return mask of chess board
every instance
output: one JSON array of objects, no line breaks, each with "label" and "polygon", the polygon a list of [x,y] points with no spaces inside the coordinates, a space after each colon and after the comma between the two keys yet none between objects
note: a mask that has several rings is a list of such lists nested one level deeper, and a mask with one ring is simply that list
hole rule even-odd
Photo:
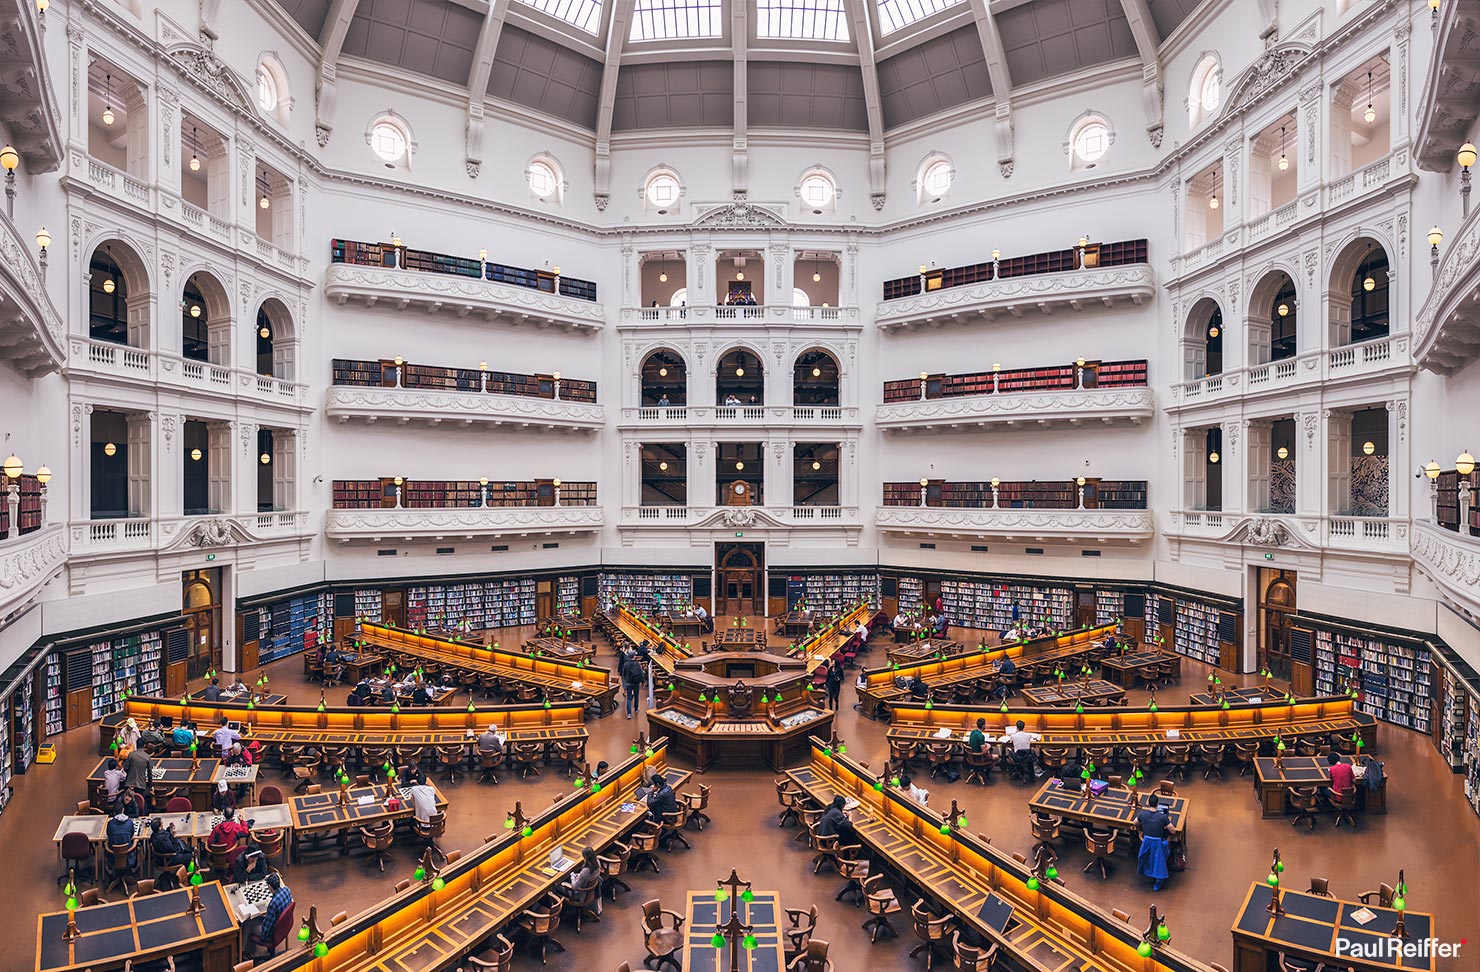
[{"label": "chess board", "polygon": [[254,775],[252,766],[240,765],[231,765],[223,768],[222,779],[229,782],[234,781],[246,781],[252,779]]},{"label": "chess board", "polygon": [[272,890],[265,881],[257,881],[229,887],[228,894],[240,923],[263,914],[272,896]]}]

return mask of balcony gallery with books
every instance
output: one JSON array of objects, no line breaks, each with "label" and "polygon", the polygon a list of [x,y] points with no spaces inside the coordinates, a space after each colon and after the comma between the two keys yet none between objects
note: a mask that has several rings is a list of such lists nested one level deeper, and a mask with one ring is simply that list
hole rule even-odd
[{"label": "balcony gallery with books", "polygon": [[1472,972],[1480,922],[1480,206],[1472,198],[1480,135],[1480,0],[249,0],[0,0],[0,849],[10,870],[0,966],[42,972],[686,972],[932,972]]}]

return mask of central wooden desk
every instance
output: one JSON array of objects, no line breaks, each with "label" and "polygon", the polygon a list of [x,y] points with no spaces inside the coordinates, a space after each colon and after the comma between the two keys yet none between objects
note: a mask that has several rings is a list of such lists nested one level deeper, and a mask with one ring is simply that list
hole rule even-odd
[{"label": "central wooden desk", "polygon": [[546,637],[539,637],[522,642],[522,649],[525,653],[536,656],[547,656],[571,663],[582,661],[589,663],[595,658],[596,652],[595,644],[589,640],[584,641]]},{"label": "central wooden desk", "polygon": [[1121,686],[1129,688],[1139,674],[1151,666],[1167,662],[1174,663],[1179,676],[1181,667],[1181,656],[1171,652],[1147,650],[1137,652],[1115,653],[1103,658],[1100,663],[1102,678]]},{"label": "central wooden desk", "polygon": [[[292,821],[292,857],[297,861],[302,840],[325,831],[338,831],[341,854],[348,852],[347,830],[412,817],[413,809],[405,796],[405,787],[398,785],[393,789],[400,802],[395,810],[386,809],[385,803],[392,791],[386,784],[348,787],[344,806],[339,803],[340,793],[337,786],[320,792],[292,796],[289,805]],[[428,781],[436,792],[436,808],[444,812],[449,802],[440,789]]]},{"label": "central wooden desk", "polygon": [[[183,788],[197,810],[207,809],[210,805],[210,794],[214,790],[218,772],[221,767],[220,760],[213,758],[201,758],[198,765],[190,757],[151,757],[150,761],[153,766],[153,786]],[[107,759],[99,761],[87,778],[90,794],[103,790],[103,775]]]},{"label": "central wooden desk", "polygon": [[810,671],[814,671],[857,637],[856,630],[860,623],[873,618],[873,609],[866,603],[862,603],[827,623],[822,630],[790,646],[787,652],[796,657],[806,657]]},{"label": "central wooden desk", "polygon": [[1125,690],[1121,687],[1099,679],[1090,680],[1087,684],[1080,680],[1073,680],[1066,678],[1057,684],[1024,688],[1021,692],[1023,698],[1029,705],[1047,707],[1071,707],[1083,702],[1087,706],[1121,704],[1124,700]]},{"label": "central wooden desk", "polygon": [[239,926],[221,883],[214,881],[199,885],[198,894],[204,910],[198,915],[189,915],[190,895],[188,888],[78,909],[73,913],[80,936],[68,943],[61,940],[68,923],[67,911],[42,914],[37,919],[36,972],[105,972],[170,956],[183,956],[199,952],[202,972],[230,972],[239,955]]},{"label": "central wooden desk", "polygon": [[1227,689],[1219,696],[1211,692],[1194,693],[1188,698],[1191,705],[1219,705],[1225,697],[1231,705],[1247,703],[1259,704],[1267,700],[1284,700],[1285,693],[1257,686]]},{"label": "central wooden desk", "polygon": [[601,851],[643,823],[646,809],[634,798],[644,769],[664,772],[675,789],[683,786],[689,774],[665,768],[666,740],[655,740],[650,749],[628,758],[603,776],[599,793],[587,788],[571,792],[529,819],[530,836],[501,826],[497,815],[490,820],[491,839],[439,873],[445,885],[438,891],[430,881],[418,882],[327,930],[328,955],[315,959],[312,950],[292,946],[285,954],[257,966],[256,972],[283,972],[306,968],[316,972],[440,972],[460,960],[542,898],[568,873],[551,872],[545,866],[550,850],[561,845],[567,855],[578,859],[586,846]]},{"label": "central wooden desk", "polygon": [[782,618],[781,628],[784,636],[791,639],[797,639],[805,636],[816,616],[814,611],[808,610],[790,611]]},{"label": "central wooden desk", "polygon": [[590,621],[575,615],[561,614],[549,618],[538,627],[541,637],[560,637],[559,632],[565,632],[565,640],[591,641],[593,636],[593,627]]},{"label": "central wooden desk", "polygon": [[916,662],[953,656],[972,649],[960,642],[948,639],[928,638],[906,644],[886,647],[886,657],[891,663],[903,665]]},{"label": "central wooden desk", "polygon": [[717,930],[728,922],[736,906],[741,921],[751,927],[756,941],[755,948],[748,950],[737,940],[733,947],[738,950],[741,972],[781,972],[785,969],[784,948],[781,932],[784,909],[778,893],[773,891],[753,891],[753,900],[748,903],[735,897],[716,903],[714,890],[688,892],[683,933],[685,937],[682,958],[684,972],[729,972],[732,946],[727,942],[723,948],[714,948],[712,939]]},{"label": "central wooden desk", "polygon": [[[1314,787],[1325,789],[1331,786],[1329,767],[1324,757],[1286,755],[1279,763],[1274,757],[1259,756],[1254,760],[1255,778],[1254,786],[1263,818],[1275,818],[1285,816],[1288,792],[1297,787]],[[1370,790],[1361,780],[1355,781],[1358,809],[1370,814],[1386,814],[1386,793],[1387,779],[1386,775],[1377,791]],[[1353,763],[1351,756],[1340,756],[1342,762]]]},{"label": "central wooden desk", "polygon": [[693,614],[665,615],[660,616],[671,634],[676,638],[683,641],[691,641],[699,639],[704,632],[704,622]]},{"label": "central wooden desk", "polygon": [[[1363,972],[1412,972],[1436,969],[1436,956],[1431,949],[1427,955],[1407,957],[1399,955],[1377,959],[1360,958],[1338,950],[1338,941],[1348,942],[1364,951],[1387,948],[1399,915],[1398,911],[1304,893],[1285,891],[1281,894],[1282,917],[1268,914],[1273,891],[1265,882],[1252,883],[1231,929],[1234,946],[1233,972],[1265,972],[1276,965],[1277,956],[1282,952],[1321,963],[1331,969],[1352,969]],[[1416,943],[1435,934],[1432,914],[1404,911],[1404,922],[1410,941]],[[1353,915],[1364,908],[1375,916],[1364,925],[1354,919]],[[1469,946],[1463,946],[1460,953],[1463,957]]]},{"label": "central wooden desk", "polygon": [[598,705],[602,714],[614,710],[619,683],[607,669],[534,656],[519,652],[420,635],[384,626],[365,623],[361,625],[360,638],[368,645],[440,665],[534,686],[553,699],[576,698]]},{"label": "central wooden desk", "polygon": [[[1097,829],[1120,831],[1124,837],[1136,834],[1135,815],[1144,808],[1145,796],[1154,790],[1139,792],[1112,786],[1099,796],[1090,797],[1086,786],[1075,792],[1065,790],[1053,779],[1045,782],[1029,801],[1029,810],[1080,821]],[[1181,796],[1158,795],[1158,803],[1169,807],[1169,820],[1177,832],[1171,839],[1186,846],[1189,800]],[[1139,852],[1136,840],[1122,840],[1122,848],[1134,856]]]},{"label": "central wooden desk", "polygon": [[727,651],[761,651],[766,649],[766,635],[762,629],[748,626],[720,628],[714,632],[714,643],[716,650]]},{"label": "central wooden desk", "polygon": [[[822,741],[813,739],[811,764],[786,775],[814,801],[824,806],[839,794],[859,804],[850,814],[858,836],[892,873],[902,876],[979,937],[999,944],[1011,963],[1033,972],[1195,972],[1208,972],[1208,967],[1171,947],[1158,947],[1148,959],[1136,954],[1141,932],[1055,881],[1045,881],[1038,890],[1027,889],[1028,867],[976,835],[956,826],[941,834],[942,817],[894,788],[885,785],[846,756],[825,754]],[[994,898],[1011,908],[1011,916],[1001,931],[981,917],[984,905]]]}]

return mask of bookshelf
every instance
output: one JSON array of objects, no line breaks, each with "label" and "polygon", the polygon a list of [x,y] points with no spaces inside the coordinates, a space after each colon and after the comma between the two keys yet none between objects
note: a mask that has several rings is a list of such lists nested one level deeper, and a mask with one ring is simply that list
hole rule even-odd
[{"label": "bookshelf", "polygon": [[162,636],[159,630],[120,636],[90,645],[92,672],[92,718],[97,719],[119,708],[128,696],[138,694],[156,696],[162,692],[161,668]]},{"label": "bookshelf", "polygon": [[[14,751],[12,733],[12,713],[11,696],[6,696],[0,703],[0,731],[0,794],[6,794],[13,778],[13,761]],[[4,808],[6,801],[0,801],[0,813]]]},{"label": "bookshelf", "polygon": [[1433,677],[1429,648],[1421,643],[1407,643],[1341,630],[1316,628],[1316,680],[1318,694],[1338,693],[1345,687],[1348,673],[1357,675],[1360,692],[1359,708],[1391,723],[1425,733],[1431,733]]},{"label": "bookshelf", "polygon": [[[562,275],[558,278],[550,271],[536,270],[410,248],[403,245],[399,249],[399,268],[403,270],[486,279],[498,283],[555,293],[557,289],[562,296],[594,302],[597,298],[596,283]],[[390,243],[370,243],[331,239],[331,262],[383,267],[397,267],[396,256],[397,248]]]},{"label": "bookshelf", "polygon": [[1012,607],[1015,602],[1020,603],[1020,620],[1038,622],[1046,619],[1049,627],[1056,629],[1074,628],[1075,594],[1071,589],[992,581],[948,580],[941,581],[941,595],[947,616],[952,624],[978,629],[1002,631],[1012,628]]},{"label": "bookshelf", "polygon": [[43,705],[44,715],[44,734],[48,737],[65,731],[64,714],[65,702],[61,668],[61,659],[59,654],[53,652],[48,655],[45,666],[45,693]]},{"label": "bookshelf", "polygon": [[1221,612],[1208,605],[1177,598],[1173,599],[1176,612],[1172,647],[1177,653],[1216,667],[1220,664],[1221,653],[1220,648],[1219,624]]},{"label": "bookshelf", "polygon": [[654,594],[661,595],[662,604],[666,608],[692,603],[692,579],[690,574],[638,573],[601,574],[599,587],[601,610],[610,610],[614,602],[619,599],[640,611],[651,611],[656,605]]},{"label": "bookshelf", "polygon": [[388,505],[386,498],[386,488],[380,479],[373,480],[335,480],[332,487],[333,501],[333,509],[364,509],[379,508]]},{"label": "bookshelf", "polygon": [[332,623],[333,611],[332,595],[326,592],[321,594],[305,594],[258,607],[260,629],[258,661],[259,665],[300,652],[328,635]]},{"label": "bookshelf", "polygon": [[[1063,365],[989,372],[928,375],[925,381],[925,399],[979,396],[1019,392],[1073,390],[1080,382],[1077,364],[1069,363]],[[1084,367],[1083,384],[1086,388],[1139,387],[1147,385],[1147,361],[1143,360],[1100,362],[1087,361]],[[920,379],[912,378],[884,382],[884,400],[886,404],[920,400]]]},{"label": "bookshelf", "polygon": [[556,584],[556,613],[564,615],[580,615],[580,578],[576,576],[558,576]]},{"label": "bookshelf", "polygon": [[381,622],[383,617],[383,592],[377,589],[356,589],[354,593],[354,616],[358,619],[362,619],[377,623]]},{"label": "bookshelf", "polygon": [[1096,613],[1096,624],[1102,626],[1124,616],[1124,593],[1117,591],[1096,591],[1095,609]]},{"label": "bookshelf", "polygon": [[[555,386],[553,374],[538,375],[421,364],[403,361],[400,367],[400,387],[407,389],[423,389],[450,392],[480,394],[485,393],[521,397],[555,399]],[[373,361],[335,358],[332,363],[333,384],[337,386],[378,387],[393,387],[397,385],[396,366],[392,358]],[[561,376],[560,400],[593,404],[596,400],[597,382]]]},{"label": "bookshelf", "polygon": [[41,485],[34,475],[27,474],[20,477],[18,482],[19,498],[18,514],[19,530],[14,532],[10,520],[8,493],[8,482],[0,485],[0,538],[22,535],[34,532],[42,527],[41,516]]},{"label": "bookshelf", "polygon": [[[481,505],[484,488],[477,480],[407,480],[400,486],[402,507],[412,509],[475,508]],[[332,489],[334,509],[362,509],[396,506],[396,488],[391,478],[377,480],[334,480]],[[523,482],[490,482],[486,487],[488,507],[554,506],[554,480],[536,480]],[[591,506],[597,503],[597,485],[593,482],[561,482],[559,503],[563,506]]]},{"label": "bookshelf", "polygon": [[923,600],[923,581],[917,577],[902,577],[897,580],[897,594],[898,612],[908,614],[919,611]]},{"label": "bookshelf", "polygon": [[788,575],[788,609],[795,609],[801,603],[821,616],[832,616],[850,610],[865,601],[876,610],[881,601],[880,579],[878,573],[824,573]]},{"label": "bookshelf", "polygon": [[30,767],[36,754],[34,679],[28,676],[23,678],[11,695],[11,718],[9,722],[12,733],[12,742],[14,749],[14,763],[20,767],[22,772]]},{"label": "bookshelf", "polygon": [[[1074,480],[1050,481],[1000,482],[996,492],[996,507],[1002,509],[1048,509],[1071,510],[1079,508],[1079,488]],[[1147,490],[1145,481],[1087,480],[1084,490],[1084,509],[1146,509]],[[955,483],[933,480],[926,486],[928,507],[993,509],[993,490],[989,482],[965,482]],[[920,505],[920,487],[918,482],[885,482],[883,486],[883,506],[902,507]]]},{"label": "bookshelf", "polygon": [[1085,502],[1086,508],[1141,510],[1147,509],[1147,483],[1143,481],[1115,481],[1101,480],[1087,484]]},{"label": "bookshelf", "polygon": [[408,627],[413,629],[436,628],[451,629],[457,627],[465,620],[475,629],[534,624],[536,620],[535,607],[536,584],[532,577],[508,580],[429,585],[409,588],[406,595],[406,618]]},{"label": "bookshelf", "polygon": [[[1007,278],[1065,272],[1080,269],[1078,248],[1067,249],[1000,259],[995,269],[992,261],[947,269],[930,269],[923,275],[925,292]],[[1092,243],[1084,248],[1084,268],[1107,267],[1150,262],[1147,241],[1143,239],[1109,243]],[[917,295],[921,292],[921,274],[915,273],[908,276],[885,281],[883,285],[883,299],[887,301]]]}]

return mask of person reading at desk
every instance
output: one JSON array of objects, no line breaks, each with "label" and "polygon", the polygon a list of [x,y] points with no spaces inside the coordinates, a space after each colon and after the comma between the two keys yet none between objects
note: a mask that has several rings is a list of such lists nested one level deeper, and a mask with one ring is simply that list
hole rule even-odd
[{"label": "person reading at desk", "polygon": [[899,787],[909,794],[910,798],[922,806],[928,805],[929,791],[915,784],[907,774],[901,774],[899,778]]},{"label": "person reading at desk", "polygon": [[[114,847],[133,846],[135,838],[135,826],[134,819],[125,812],[121,801],[113,815],[105,825],[105,837],[108,847]],[[128,856],[129,867],[135,866],[136,860],[136,854],[131,850]]]},{"label": "person reading at desk", "polygon": [[927,700],[929,696],[929,687],[917,673],[912,678],[909,684],[909,692],[912,700],[918,702],[923,702]]},{"label": "person reading at desk", "polygon": [[405,797],[411,806],[415,820],[420,823],[427,823],[437,813],[435,789],[422,779],[405,790]]},{"label": "person reading at desk", "polygon": [[1135,821],[1142,838],[1137,860],[1138,873],[1153,880],[1153,891],[1161,890],[1165,881],[1169,877],[1168,864],[1170,847],[1168,838],[1176,831],[1170,821],[1169,808],[1160,805],[1157,794],[1148,794],[1145,808],[1137,813]]},{"label": "person reading at desk", "polygon": [[489,725],[486,731],[478,737],[477,743],[478,755],[483,756],[492,756],[497,757],[502,756],[504,750],[503,739],[496,731],[494,725]]},{"label": "person reading at desk", "polygon": [[985,718],[978,718],[974,727],[967,737],[967,748],[972,753],[982,753],[986,740],[985,730],[986,724]]},{"label": "person reading at desk", "polygon": [[846,798],[841,794],[836,796],[824,811],[816,826],[818,835],[822,837],[837,836],[839,845],[859,844],[855,830],[845,810]]},{"label": "person reading at desk", "polygon": [[183,721],[171,731],[170,742],[173,747],[183,752],[188,752],[189,747],[197,741],[195,722]]},{"label": "person reading at desk", "polygon": [[363,681],[352,688],[346,700],[346,704],[351,707],[358,707],[368,704],[368,699],[367,695],[369,688]]},{"label": "person reading at desk", "polygon": [[1032,742],[1036,741],[1040,738],[1038,734],[1027,732],[1024,720],[1018,720],[1014,729],[1005,734],[1002,741],[1010,745],[1013,760],[1020,766],[1025,769],[1031,765],[1035,776],[1040,778],[1044,775],[1041,767],[1036,764],[1031,746]]},{"label": "person reading at desk", "polygon": [[381,687],[380,692],[382,702],[389,705],[395,702],[396,700],[394,683],[388,678]]},{"label": "person reading at desk", "polygon": [[222,693],[219,678],[212,678],[211,682],[202,693],[202,699],[207,702],[216,702],[220,700]]},{"label": "person reading at desk", "polygon": [[218,847],[229,847],[225,857],[232,866],[245,850],[245,840],[250,832],[249,824],[237,818],[235,805],[223,809],[223,819],[212,828],[208,838],[209,843]]},{"label": "person reading at desk", "polygon": [[1062,768],[1058,778],[1060,787],[1063,791],[1076,793],[1080,792],[1083,780],[1081,767],[1077,760],[1069,759]]},{"label": "person reading at desk", "polygon": [[237,803],[236,796],[229,788],[225,779],[218,781],[216,789],[211,796],[210,805],[213,812],[222,813],[229,809],[235,810]]},{"label": "person reading at desk", "polygon": [[411,701],[413,705],[420,706],[425,706],[430,705],[431,700],[426,682],[418,680],[412,692]]},{"label": "person reading at desk", "polygon": [[114,757],[108,757],[105,762],[105,767],[102,775],[104,792],[107,804],[112,805],[116,800],[125,785],[127,775]]},{"label": "person reading at desk", "polygon": [[[560,883],[557,890],[563,897],[572,898],[580,893],[589,891],[600,884],[601,874],[601,867],[595,850],[589,846],[583,849],[581,865],[568,880]],[[601,914],[601,897],[597,894],[595,901],[597,914]]]},{"label": "person reading at desk", "polygon": [[176,834],[174,822],[164,827],[160,818],[156,817],[150,821],[151,833],[150,844],[161,875],[171,872],[169,870],[188,863],[192,857],[189,845]]},{"label": "person reading at desk", "polygon": [[673,813],[677,811],[676,795],[665,774],[655,773],[653,778],[654,788],[648,797],[648,818],[659,822],[665,814]]},{"label": "person reading at desk", "polygon": [[243,694],[248,691],[248,687],[238,673],[234,678],[231,684],[227,687],[226,691],[228,694],[237,695]]},{"label": "person reading at desk", "polygon": [[1327,753],[1328,772],[1331,778],[1330,797],[1341,798],[1354,789],[1355,785],[1354,771],[1351,764],[1341,760],[1338,753],[1333,749]]}]

